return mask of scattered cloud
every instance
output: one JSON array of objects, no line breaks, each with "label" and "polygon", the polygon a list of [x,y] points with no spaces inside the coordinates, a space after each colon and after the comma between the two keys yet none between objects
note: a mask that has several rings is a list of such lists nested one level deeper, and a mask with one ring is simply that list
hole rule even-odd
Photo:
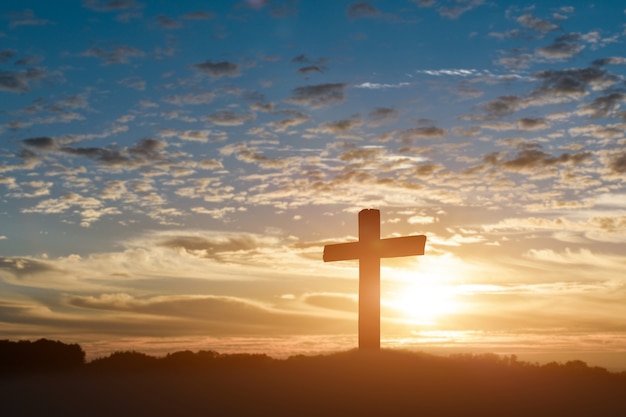
[{"label": "scattered cloud", "polygon": [[207,117],[207,120],[216,125],[223,126],[238,126],[253,121],[255,118],[253,114],[249,113],[240,114],[229,110],[223,110],[212,114]]},{"label": "scattered cloud", "polygon": [[44,26],[49,25],[54,23],[47,19],[43,19],[35,17],[34,13],[31,9],[27,9],[22,12],[14,12],[10,14],[10,19],[9,28],[15,28],[21,26]]},{"label": "scattered cloud", "polygon": [[87,57],[95,57],[101,59],[104,65],[120,64],[124,64],[129,62],[131,58],[143,57],[147,54],[140,50],[130,46],[123,45],[108,49],[103,49],[99,47],[90,48],[82,53],[81,55]]},{"label": "scattered cloud", "polygon": [[347,16],[352,19],[365,18],[375,18],[380,16],[381,12],[377,8],[366,2],[358,2],[350,5],[346,11]]},{"label": "scattered cloud", "polygon": [[192,65],[192,68],[196,69],[200,71],[206,75],[212,78],[233,77],[238,77],[240,74],[240,70],[239,65],[232,63],[227,61],[215,62],[209,60],[202,63]]},{"label": "scattered cloud", "polygon": [[533,17],[531,14],[524,14],[516,19],[518,23],[524,27],[538,31],[544,33],[559,30],[559,26],[552,23],[546,20],[541,19]]},{"label": "scattered cloud", "polygon": [[344,93],[346,88],[349,85],[342,83],[332,83],[328,84],[321,84],[294,88],[292,96],[288,101],[297,104],[314,108],[319,108],[341,103],[344,101],[345,97]]},{"label": "scattered cloud", "polygon": [[23,93],[31,91],[31,82],[43,79],[47,76],[45,70],[36,68],[30,68],[23,71],[4,71],[0,70],[0,91],[5,91],[15,93]]},{"label": "scattered cloud", "polygon": [[364,82],[360,84],[354,85],[355,88],[370,89],[376,90],[383,89],[396,88],[400,88],[405,87],[410,85],[410,83],[406,82],[402,82],[394,84]]}]

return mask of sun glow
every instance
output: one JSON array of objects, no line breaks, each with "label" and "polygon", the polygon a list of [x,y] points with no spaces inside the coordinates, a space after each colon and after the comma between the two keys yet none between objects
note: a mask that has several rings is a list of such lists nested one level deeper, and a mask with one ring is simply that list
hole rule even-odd
[{"label": "sun glow", "polygon": [[425,325],[436,325],[438,318],[457,311],[458,307],[455,298],[456,288],[440,278],[438,279],[418,273],[403,271],[393,271],[397,281],[394,290],[387,293],[383,304],[394,312],[400,320],[407,323]]}]

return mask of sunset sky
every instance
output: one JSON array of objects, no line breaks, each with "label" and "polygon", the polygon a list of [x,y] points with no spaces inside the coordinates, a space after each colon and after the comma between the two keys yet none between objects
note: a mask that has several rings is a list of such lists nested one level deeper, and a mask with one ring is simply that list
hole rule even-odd
[{"label": "sunset sky", "polygon": [[266,353],[277,356],[351,349],[357,346],[358,261],[322,263],[323,245],[357,240],[357,212],[366,207],[381,210],[381,237],[426,234],[426,255],[382,261],[382,346],[448,353],[482,351],[558,360],[577,358],[626,370],[626,5],[617,1],[518,2],[479,0],[329,1],[137,1],[133,0],[7,1],[0,8],[0,339],[48,338],[80,343],[91,357],[123,349],[160,353],[184,349]]}]

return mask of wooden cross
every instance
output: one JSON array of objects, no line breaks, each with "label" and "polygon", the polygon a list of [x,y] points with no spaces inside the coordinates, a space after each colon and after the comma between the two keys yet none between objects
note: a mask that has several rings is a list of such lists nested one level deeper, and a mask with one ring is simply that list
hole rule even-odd
[{"label": "wooden cross", "polygon": [[425,235],[380,239],[380,211],[373,209],[365,209],[360,211],[358,217],[359,241],[347,243],[327,245],[324,247],[323,262],[359,259],[359,312],[358,319],[359,341],[359,349],[380,350],[380,258],[386,258],[419,255],[423,255],[426,239]]}]

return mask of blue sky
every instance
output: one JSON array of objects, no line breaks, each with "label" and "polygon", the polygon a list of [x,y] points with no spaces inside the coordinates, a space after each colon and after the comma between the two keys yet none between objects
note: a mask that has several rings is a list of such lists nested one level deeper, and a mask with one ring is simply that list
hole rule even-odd
[{"label": "blue sky", "polygon": [[382,346],[439,351],[477,351],[590,358],[602,364],[626,367],[626,300],[624,244],[626,240],[626,54],[626,7],[615,2],[516,3],[480,1],[308,1],[156,2],[86,0],[54,2],[5,1],[0,8],[0,225],[0,336],[8,339],[50,337],[82,343],[92,355],[124,347],[162,352],[183,346],[289,354],[352,348],[356,343],[357,263],[322,264],[323,245],[357,239],[356,213],[363,208],[381,209],[382,237],[427,234],[426,256],[383,261]]}]

